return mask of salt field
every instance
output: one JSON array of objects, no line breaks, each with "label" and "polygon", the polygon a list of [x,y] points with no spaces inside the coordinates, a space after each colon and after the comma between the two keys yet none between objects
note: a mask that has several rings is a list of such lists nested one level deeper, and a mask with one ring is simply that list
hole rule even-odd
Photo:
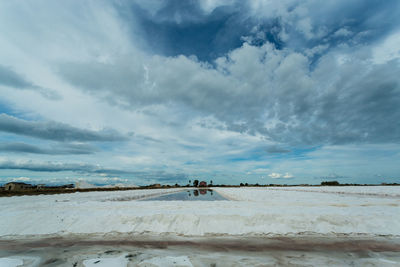
[{"label": "salt field", "polygon": [[[356,267],[367,263],[373,266],[395,266],[399,264],[400,212],[400,187],[348,187],[328,188],[324,187],[236,188],[213,188],[214,195],[221,196],[225,200],[213,201],[194,200],[188,201],[173,199],[182,196],[195,198],[193,189],[163,189],[80,193],[52,195],[4,197],[0,200],[3,210],[0,222],[0,266],[20,266],[21,260],[28,265],[50,260],[49,255],[53,254],[61,265],[70,266],[71,262],[68,258],[75,259],[78,266],[108,266],[175,266],[174,262],[180,266],[209,266],[214,263],[218,266],[247,266],[269,262],[271,266],[278,261],[289,263],[315,264],[319,263],[340,266],[354,263]],[[111,254],[104,253],[113,248],[119,248]],[[66,255],[56,256],[64,248]],[[208,190],[204,195],[211,194]]]}]

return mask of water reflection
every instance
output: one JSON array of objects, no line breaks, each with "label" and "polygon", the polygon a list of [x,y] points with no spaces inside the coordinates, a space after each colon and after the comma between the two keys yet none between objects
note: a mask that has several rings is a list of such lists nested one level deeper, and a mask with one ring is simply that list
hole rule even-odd
[{"label": "water reflection", "polygon": [[213,195],[213,190],[209,189],[200,189],[196,190],[188,190],[187,193],[188,191],[188,196],[190,197],[192,196],[192,192],[195,197],[199,196],[199,194],[202,195],[206,195],[208,192],[212,197]]},{"label": "water reflection", "polygon": [[187,190],[179,192],[161,196],[153,198],[147,199],[145,200],[181,200],[186,201],[203,200],[207,201],[222,200],[226,200],[226,199],[217,193],[210,189],[195,189],[191,190]]}]

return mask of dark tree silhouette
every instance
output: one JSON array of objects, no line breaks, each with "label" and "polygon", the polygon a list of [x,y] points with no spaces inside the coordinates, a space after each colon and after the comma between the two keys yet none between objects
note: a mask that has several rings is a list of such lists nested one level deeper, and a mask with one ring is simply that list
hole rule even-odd
[{"label": "dark tree silhouette", "polygon": [[199,179],[198,181],[197,179],[193,181],[193,186],[196,187],[197,187],[199,183]]},{"label": "dark tree silhouette", "polygon": [[321,185],[324,186],[335,186],[339,185],[339,182],[337,181],[325,181],[321,182]]}]

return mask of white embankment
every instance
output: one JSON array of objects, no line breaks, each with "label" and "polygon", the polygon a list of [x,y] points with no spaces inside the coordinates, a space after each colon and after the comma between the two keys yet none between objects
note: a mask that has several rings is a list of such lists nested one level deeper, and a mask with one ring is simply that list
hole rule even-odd
[{"label": "white embankment", "polygon": [[0,220],[0,236],[81,233],[111,233],[153,234],[166,233],[185,235],[209,235],[297,234],[306,232],[322,234],[342,234],[400,235],[400,187],[350,187],[332,188],[324,187],[250,188],[219,188],[215,190],[233,201],[140,201],[136,199],[155,194],[172,192],[173,189],[96,192],[51,195],[6,197],[0,198],[0,204],[2,208]]}]

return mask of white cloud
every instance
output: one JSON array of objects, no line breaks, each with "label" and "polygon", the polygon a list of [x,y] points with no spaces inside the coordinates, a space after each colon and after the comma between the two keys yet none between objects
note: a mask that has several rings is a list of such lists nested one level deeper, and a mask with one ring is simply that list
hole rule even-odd
[{"label": "white cloud", "polygon": [[281,177],[284,178],[289,179],[295,177],[293,175],[287,172]]},{"label": "white cloud", "polygon": [[296,26],[299,31],[304,34],[304,36],[308,39],[312,39],[314,36],[313,32],[312,34],[313,27],[312,29],[312,24],[310,18],[304,18],[300,20]]},{"label": "white cloud", "polygon": [[346,37],[352,35],[352,32],[345,28],[342,28],[338,30],[334,33],[335,38],[336,37]]},{"label": "white cloud", "polygon": [[329,47],[329,45],[327,44],[323,45],[319,45],[314,47],[310,49],[306,49],[305,52],[305,54],[309,57],[313,57],[313,56],[321,54],[326,51]]},{"label": "white cloud", "polygon": [[268,175],[270,178],[274,179],[281,178],[282,175],[279,173],[272,173]]},{"label": "white cloud", "polygon": [[277,179],[281,178],[286,179],[294,178],[295,177],[291,174],[287,172],[283,174],[274,172],[272,174],[271,172],[268,176],[273,179]]},{"label": "white cloud", "polygon": [[211,13],[214,9],[220,6],[227,6],[231,5],[235,3],[235,0],[201,0],[203,1],[199,1],[199,4],[203,10],[207,13]]},{"label": "white cloud", "polygon": [[400,32],[395,32],[389,36],[382,42],[373,48],[373,62],[377,64],[383,64],[387,62],[388,61],[396,59],[400,59]]},{"label": "white cloud", "polygon": [[27,182],[33,180],[29,177],[15,177],[17,178],[13,178],[10,180],[17,182]]}]

